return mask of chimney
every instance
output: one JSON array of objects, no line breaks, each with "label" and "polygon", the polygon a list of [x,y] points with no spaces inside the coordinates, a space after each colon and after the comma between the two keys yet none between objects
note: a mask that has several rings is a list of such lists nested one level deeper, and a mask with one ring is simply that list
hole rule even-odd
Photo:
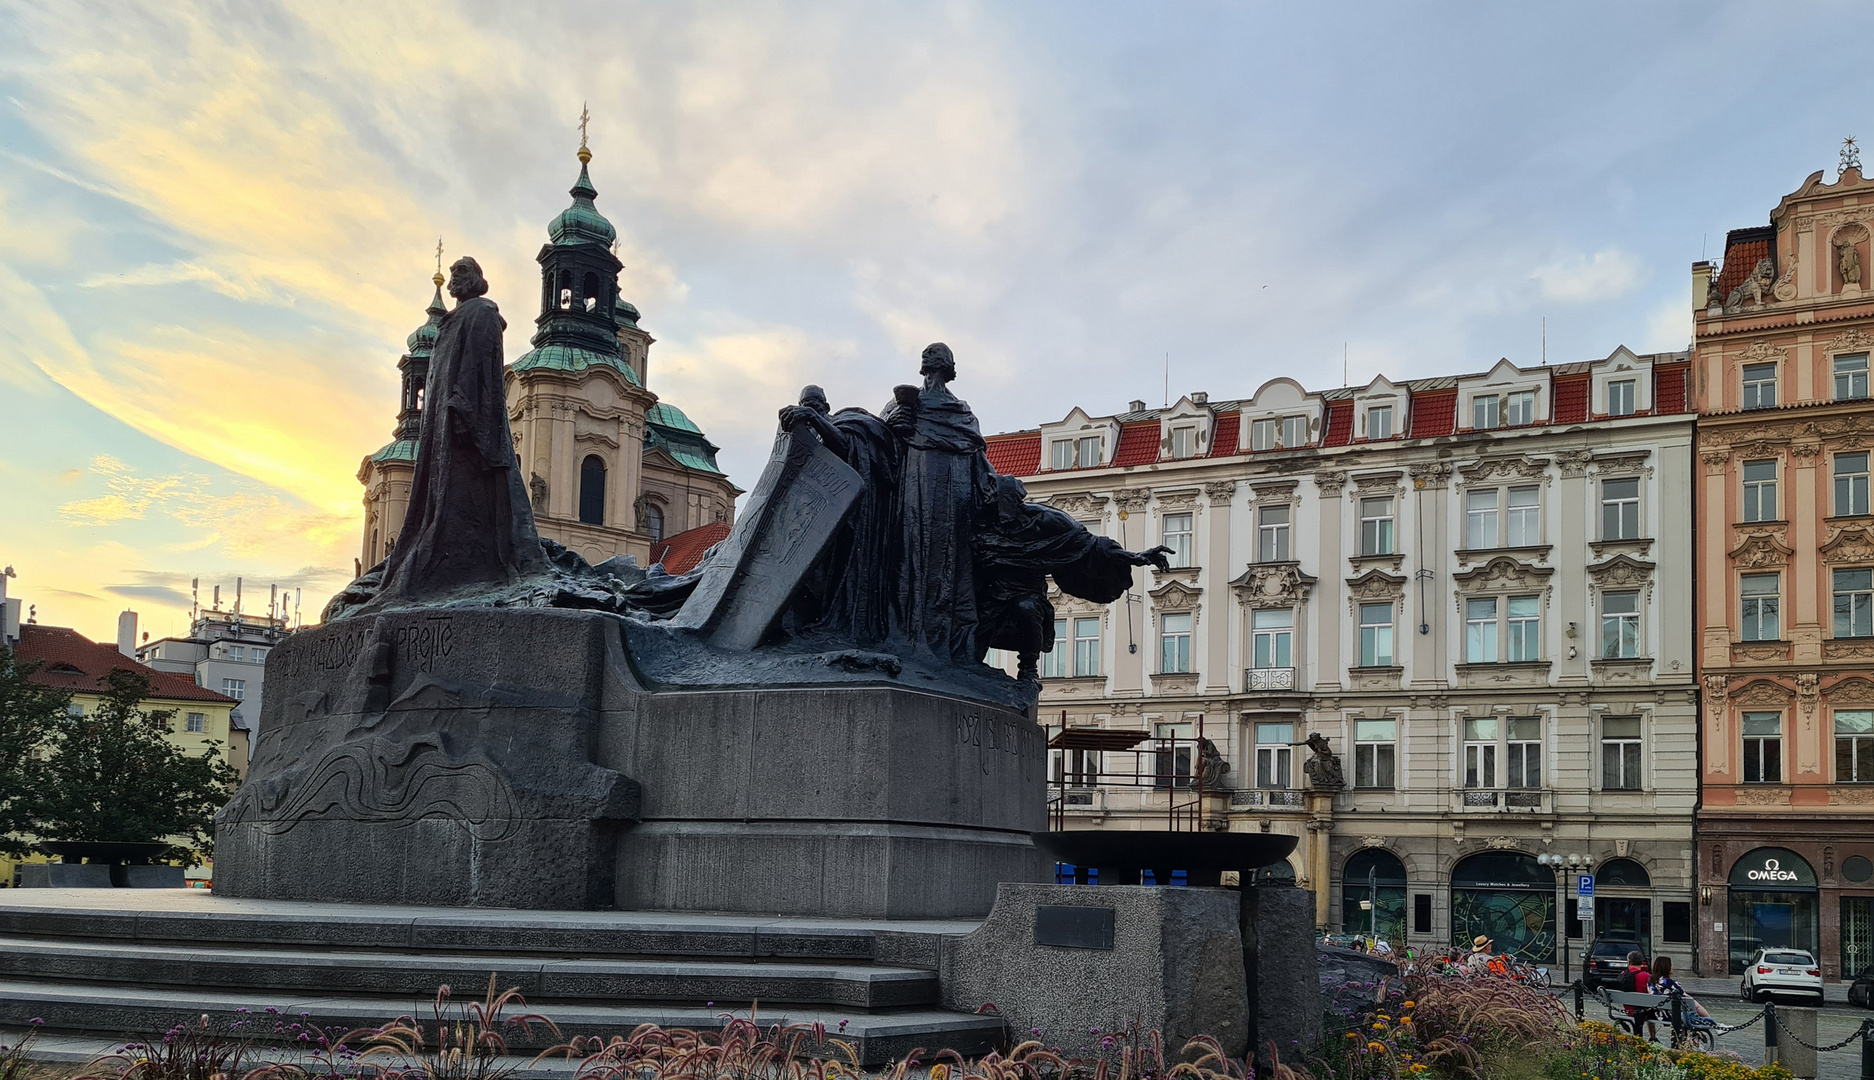
[{"label": "chimney", "polygon": [[138,621],[138,614],[131,610],[126,610],[120,614],[118,621],[117,642],[118,651],[125,656],[134,659],[136,652],[136,640]]},{"label": "chimney", "polygon": [[1208,395],[1206,391],[1192,392],[1189,396],[1194,405],[1207,405]]},{"label": "chimney", "polygon": [[1712,276],[1713,265],[1707,261],[1699,261],[1692,265],[1692,279],[1694,299],[1693,311],[1701,311],[1706,310],[1710,283]]},{"label": "chimney", "polygon": [[1146,403],[1142,400],[1135,399],[1129,402],[1128,408],[1128,412],[1135,413],[1146,411]]},{"label": "chimney", "polygon": [[6,598],[3,605],[4,610],[0,612],[0,639],[9,647],[15,646],[20,638],[21,600],[17,598]]}]

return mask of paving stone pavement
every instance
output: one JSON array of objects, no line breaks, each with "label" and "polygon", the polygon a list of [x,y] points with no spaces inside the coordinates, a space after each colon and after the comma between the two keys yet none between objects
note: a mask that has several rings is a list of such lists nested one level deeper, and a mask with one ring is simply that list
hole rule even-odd
[{"label": "paving stone pavement", "polygon": [[[1737,979],[1683,979],[1688,990],[1719,1022],[1738,1026],[1754,1019],[1764,1006],[1744,1002],[1737,996]],[[1830,999],[1817,1016],[1817,1046],[1829,1046],[1851,1035],[1874,1013],[1845,1003],[1845,984],[1831,984],[1825,989]],[[1840,1050],[1818,1054],[1818,1080],[1861,1080],[1861,1044],[1854,1040]],[[1756,1065],[1763,1061],[1763,1023],[1759,1021],[1745,1028],[1718,1036],[1716,1050],[1734,1053],[1747,1064]],[[1605,1019],[1605,1009],[1589,999],[1583,1015],[1589,1019]],[[1658,1034],[1662,1041],[1670,1036],[1662,1023]],[[1801,1002],[1783,1002],[1787,1006],[1804,1007]]]}]

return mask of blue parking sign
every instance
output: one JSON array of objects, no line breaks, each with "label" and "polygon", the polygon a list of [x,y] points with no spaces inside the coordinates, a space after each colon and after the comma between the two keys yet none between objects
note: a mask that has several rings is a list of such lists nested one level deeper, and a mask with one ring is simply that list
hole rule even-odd
[{"label": "blue parking sign", "polygon": [[1578,897],[1585,898],[1590,898],[1594,896],[1594,876],[1590,874],[1578,875],[1577,892]]}]

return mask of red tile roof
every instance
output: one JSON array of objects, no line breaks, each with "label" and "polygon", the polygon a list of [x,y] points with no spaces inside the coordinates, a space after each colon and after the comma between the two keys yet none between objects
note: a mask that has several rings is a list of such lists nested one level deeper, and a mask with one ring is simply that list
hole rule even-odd
[{"label": "red tile roof", "polygon": [[1353,403],[1350,401],[1330,402],[1326,407],[1326,430],[1322,446],[1345,446],[1351,442],[1353,414]]},{"label": "red tile roof", "polygon": [[1676,414],[1690,411],[1686,390],[1689,365],[1677,365],[1672,367],[1659,366],[1654,368],[1653,411],[1656,415]]},{"label": "red tile roof", "polygon": [[1452,389],[1412,394],[1410,408],[1410,438],[1425,438],[1451,435],[1454,431],[1457,399],[1457,389]]},{"label": "red tile roof", "polygon": [[1117,447],[1112,462],[1115,467],[1133,466],[1153,463],[1158,460],[1161,440],[1159,422],[1154,420],[1129,423],[1122,425]]},{"label": "red tile roof", "polygon": [[1591,379],[1590,375],[1553,379],[1553,423],[1564,424],[1582,423],[1587,421]]},{"label": "red tile roof", "polygon": [[651,555],[652,564],[661,563],[668,574],[682,574],[694,569],[709,550],[729,535],[730,525],[720,522],[715,522],[673,535],[653,545]]},{"label": "red tile roof", "polygon": [[26,624],[20,627],[20,638],[16,652],[19,661],[44,663],[28,680],[36,684],[83,693],[98,693],[109,689],[103,679],[115,668],[149,677],[152,699],[193,701],[238,705],[235,699],[197,685],[187,677],[150,668],[120,653],[115,646],[94,642],[70,628]]},{"label": "red tile roof", "polygon": [[985,451],[990,464],[998,474],[1016,477],[1032,476],[1038,471],[1041,458],[1041,439],[1038,432],[1020,432],[990,436],[985,439]]},{"label": "red tile roof", "polygon": [[1727,245],[1718,280],[1718,292],[1721,299],[1727,299],[1731,291],[1746,280],[1754,270],[1760,260],[1772,256],[1774,226],[1763,226],[1746,229],[1732,230],[1727,234]]},{"label": "red tile roof", "polygon": [[1236,453],[1240,436],[1241,412],[1220,413],[1216,418],[1211,450],[1208,456],[1213,457],[1229,456]]}]

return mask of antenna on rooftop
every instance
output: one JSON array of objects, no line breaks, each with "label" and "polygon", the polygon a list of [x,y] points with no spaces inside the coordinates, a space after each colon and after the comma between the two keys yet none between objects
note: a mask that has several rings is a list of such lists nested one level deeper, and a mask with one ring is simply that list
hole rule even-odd
[{"label": "antenna on rooftop", "polygon": [[1343,387],[1349,386],[1348,365],[1348,344],[1345,339],[1343,342]]},{"label": "antenna on rooftop", "polygon": [[1164,360],[1164,406],[1169,409],[1169,363],[1168,352],[1166,352]]},{"label": "antenna on rooftop", "polygon": [[1541,360],[1542,366],[1546,367],[1546,317],[1544,314],[1541,321]]}]

